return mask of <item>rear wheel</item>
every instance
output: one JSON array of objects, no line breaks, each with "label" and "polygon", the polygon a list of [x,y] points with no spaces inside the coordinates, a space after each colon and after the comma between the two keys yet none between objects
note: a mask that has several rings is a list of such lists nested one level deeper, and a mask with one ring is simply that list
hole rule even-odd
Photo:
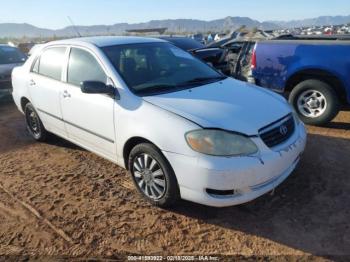
[{"label": "rear wheel", "polygon": [[143,143],[134,147],[131,152],[129,158],[129,168],[135,185],[144,198],[154,205],[162,207],[167,207],[175,203],[179,198],[179,191],[177,181],[174,173],[170,165],[158,148],[151,144],[147,143]]},{"label": "rear wheel", "polygon": [[39,116],[31,103],[27,103],[24,110],[27,129],[32,137],[36,140],[39,141],[45,141],[47,137],[47,132],[42,123],[39,117]]},{"label": "rear wheel", "polygon": [[314,79],[310,79],[302,82],[297,85],[292,91],[289,97],[289,101],[293,106],[301,119],[304,123],[312,125],[323,125],[333,120],[339,111],[339,100],[333,88],[328,84],[322,81]]}]

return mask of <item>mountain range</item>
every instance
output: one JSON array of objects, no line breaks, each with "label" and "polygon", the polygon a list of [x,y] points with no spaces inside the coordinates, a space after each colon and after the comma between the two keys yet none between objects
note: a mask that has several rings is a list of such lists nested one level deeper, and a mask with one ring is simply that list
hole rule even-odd
[{"label": "mountain range", "polygon": [[265,30],[270,30],[286,28],[291,28],[307,26],[337,25],[342,24],[350,23],[350,15],[348,16],[323,16],[310,19],[286,21],[270,21],[260,22],[247,17],[228,17],[221,19],[209,21],[190,19],[153,20],[148,22],[135,24],[121,23],[110,25],[76,26],[77,27],[70,26],[56,30],[41,28],[25,23],[21,24],[17,23],[0,23],[0,37],[10,37],[14,38],[29,37],[68,37],[77,36],[77,30],[82,36],[95,35],[100,35],[113,34],[117,35],[124,34],[126,30],[156,28],[168,28],[168,32],[177,33],[192,33],[213,31],[214,32],[229,31],[237,29],[244,25],[248,28],[257,28]]}]

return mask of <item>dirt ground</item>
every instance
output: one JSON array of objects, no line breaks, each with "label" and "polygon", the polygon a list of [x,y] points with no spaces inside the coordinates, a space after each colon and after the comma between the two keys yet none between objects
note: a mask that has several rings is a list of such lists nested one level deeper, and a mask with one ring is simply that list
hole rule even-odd
[{"label": "dirt ground", "polygon": [[211,208],[184,201],[180,202],[177,207],[167,210],[153,207],[141,199],[134,188],[127,172],[113,164],[95,155],[58,138],[52,138],[49,143],[35,143],[26,132],[23,116],[16,110],[14,104],[0,104],[0,255],[10,258],[15,256],[76,257],[120,258],[119,254],[164,255],[179,255],[183,254],[212,255],[270,256],[287,255],[298,258],[310,256],[316,259],[327,259],[331,255],[343,260],[350,257],[350,112],[341,112],[337,119],[326,128],[309,128],[309,137],[306,151],[298,168],[273,194],[268,194],[248,204],[222,209]]}]

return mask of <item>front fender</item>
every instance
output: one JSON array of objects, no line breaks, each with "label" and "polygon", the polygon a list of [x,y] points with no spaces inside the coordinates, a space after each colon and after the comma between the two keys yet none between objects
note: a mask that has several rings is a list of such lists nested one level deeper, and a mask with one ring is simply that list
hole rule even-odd
[{"label": "front fender", "polygon": [[133,108],[124,108],[117,104],[116,113],[116,125],[117,147],[118,163],[124,162],[123,156],[124,148],[128,140],[134,137],[139,137],[148,140],[158,147],[160,150],[189,156],[195,156],[198,154],[189,147],[185,139],[185,134],[189,131],[195,130],[201,128],[200,126],[180,116],[140,99],[137,103],[137,106]]}]

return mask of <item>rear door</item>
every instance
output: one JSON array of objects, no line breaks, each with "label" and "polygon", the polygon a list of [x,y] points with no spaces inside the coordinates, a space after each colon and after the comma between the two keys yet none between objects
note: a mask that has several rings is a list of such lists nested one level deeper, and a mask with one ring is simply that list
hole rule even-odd
[{"label": "rear door", "polygon": [[65,63],[67,48],[63,46],[58,46],[56,47],[50,47],[44,50],[41,54],[34,62],[29,75],[29,90],[32,102],[47,130],[55,133],[64,137],[66,136],[64,123],[62,117],[60,101],[60,95],[63,89],[62,77],[63,75],[63,68]]},{"label": "rear door", "polygon": [[103,66],[99,59],[90,50],[76,47],[71,47],[70,52],[67,70],[66,81],[61,99],[62,112],[67,132],[69,138],[75,141],[93,151],[111,159],[116,159],[116,150],[114,126],[114,97],[103,94],[83,94],[80,88],[80,83],[84,81],[98,81],[106,83],[108,78]]}]

